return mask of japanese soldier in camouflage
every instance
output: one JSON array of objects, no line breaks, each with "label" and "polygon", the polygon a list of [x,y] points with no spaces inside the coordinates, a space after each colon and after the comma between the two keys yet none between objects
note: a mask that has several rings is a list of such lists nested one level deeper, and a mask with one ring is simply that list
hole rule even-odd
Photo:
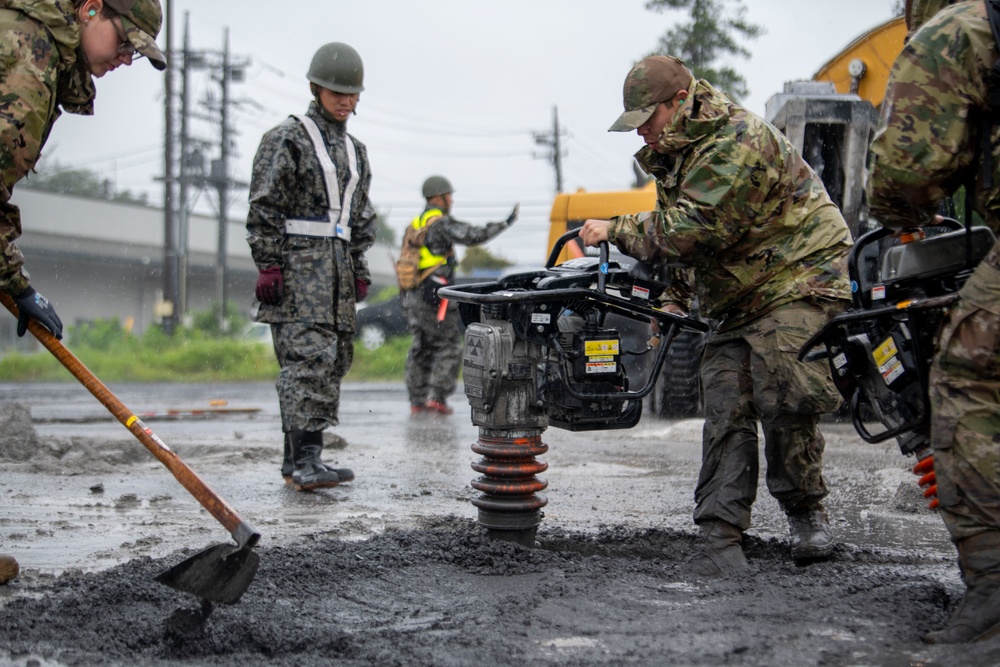
[{"label": "japanese soldier in camouflage", "polygon": [[[889,228],[904,229],[932,223],[940,203],[962,185],[972,185],[974,209],[991,229],[1000,237],[1000,126],[982,123],[990,114],[990,74],[999,53],[982,0],[952,4],[944,0],[924,0],[907,4],[910,35],[892,69],[883,111],[884,123],[873,143],[870,158],[869,198],[872,216]],[[927,643],[960,643],[1000,636],[1000,336],[1000,247],[995,246],[966,282],[940,331],[930,377],[931,440],[940,514],[956,547],[966,593],[947,626],[924,636]],[[992,171],[987,175],[980,148],[982,132],[991,132]]]},{"label": "japanese soldier in camouflage", "polygon": [[315,54],[307,74],[314,98],[305,114],[290,117],[264,135],[253,162],[246,236],[259,271],[253,316],[256,321],[270,324],[280,373],[276,384],[284,434],[283,478],[298,490],[328,488],[353,479],[355,474],[348,468],[334,469],[322,462],[323,430],[339,425],[340,383],[352,363],[356,303],[365,299],[371,279],[365,254],[374,245],[376,216],[369,198],[371,170],[365,145],[346,132],[346,123],[355,110],[363,85],[364,70],[360,55],[347,44],[336,42],[322,46]]},{"label": "japanese soldier in camouflage", "polygon": [[696,489],[694,519],[702,535],[701,550],[690,563],[693,573],[704,576],[741,572],[748,567],[741,545],[743,533],[750,525],[758,480],[758,421],[763,433],[767,488],[788,515],[792,555],[798,562],[827,557],[835,546],[822,500],[829,493],[821,471],[825,441],[817,426],[821,415],[836,408],[840,401],[825,364],[797,362],[798,348],[835,313],[841,311],[850,299],[845,260],[852,241],[847,225],[820,180],[788,140],[764,120],[737,105],[703,79],[698,81],[681,61],[667,56],[652,56],[635,65],[624,83],[624,112],[610,130],[636,130],[646,145],[635,155],[640,166],[656,180],[657,208],[653,212],[585,222],[580,235],[589,246],[610,240],[625,254],[656,266],[674,267],[674,281],[660,307],[673,313],[687,313],[695,295],[702,314],[716,324],[702,354],[701,381],[705,407],[702,467]]},{"label": "japanese soldier in camouflage", "polygon": [[430,176],[423,183],[422,194],[426,202],[424,211],[412,221],[404,242],[412,237],[421,239],[416,285],[406,290],[401,278],[401,301],[413,339],[406,363],[406,382],[412,413],[449,414],[453,412],[446,398],[454,392],[462,359],[461,335],[456,303],[444,303],[437,297],[437,290],[453,282],[456,260],[454,245],[478,246],[499,235],[517,220],[519,207],[515,206],[508,219],[477,226],[458,220],[451,215],[453,188],[449,180],[441,176]]},{"label": "japanese soldier in camouflage", "polygon": [[14,298],[19,310],[18,336],[24,336],[29,320],[34,320],[61,339],[62,323],[51,304],[33,288],[16,240],[22,232],[19,208],[9,202],[15,185],[35,168],[53,125],[62,112],[86,115],[93,114],[96,91],[94,79],[145,56],[155,68],[163,70],[167,62],[155,42],[163,18],[159,0],[3,0],[0,4],[0,174],[0,288]]}]

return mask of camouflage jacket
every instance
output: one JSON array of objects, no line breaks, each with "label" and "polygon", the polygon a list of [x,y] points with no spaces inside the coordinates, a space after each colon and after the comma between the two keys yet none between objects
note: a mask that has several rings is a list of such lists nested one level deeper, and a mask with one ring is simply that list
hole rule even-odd
[{"label": "camouflage jacket", "polygon": [[[425,246],[432,254],[441,256],[446,254],[457,244],[472,246],[483,244],[496,237],[509,226],[506,220],[486,223],[486,225],[478,226],[455,219],[446,213],[439,218],[429,227],[425,240]],[[454,272],[454,259],[434,271],[432,275],[443,277],[451,282]],[[425,211],[433,207],[428,205]]]},{"label": "camouflage jacket", "polygon": [[[757,116],[740,107],[702,80],[697,82],[688,102],[665,128],[656,152],[647,145],[635,155],[641,167],[657,180],[657,211],[612,219],[608,237],[624,253],[645,262],[692,268],[702,315],[719,322],[720,331],[741,326],[786,303],[802,299],[831,300],[850,299],[845,259],[853,241],[844,219],[817,176],[792,145],[780,132]],[[682,302],[690,297],[675,285],[669,298]]]},{"label": "camouflage jacket", "polygon": [[[961,3],[942,10],[914,33],[893,65],[883,108],[883,123],[873,142],[870,155],[869,198],[871,215],[885,226],[895,228],[913,227],[931,223],[940,203],[967,182],[979,175],[981,165],[976,156],[980,121],[989,111],[988,76],[998,55],[983,1]],[[984,192],[977,178],[976,208],[995,232],[1000,232],[1000,127],[999,123],[992,128],[993,164],[992,187]]]},{"label": "camouflage jacket", "polygon": [[0,0],[0,137],[0,289],[13,294],[23,291],[29,285],[29,276],[23,268],[24,259],[15,242],[21,234],[20,210],[9,202],[15,184],[33,170],[61,108],[71,113],[92,114],[95,90],[92,78],[79,56],[80,32],[71,0]]},{"label": "camouflage jacket", "polygon": [[[254,159],[249,196],[250,207],[247,220],[247,239],[257,268],[282,267],[285,295],[278,305],[254,304],[255,321],[271,323],[295,321],[319,322],[334,325],[340,331],[353,332],[355,325],[355,278],[371,282],[365,253],[374,245],[376,216],[369,198],[371,171],[365,146],[351,136],[355,149],[359,182],[350,206],[351,241],[309,236],[285,235],[285,223],[288,219],[327,220],[329,205],[323,173],[313,145],[300,121],[291,117],[264,134]],[[305,114],[317,123],[337,170],[337,177],[342,192],[349,180],[345,124],[327,120],[314,100]]]}]

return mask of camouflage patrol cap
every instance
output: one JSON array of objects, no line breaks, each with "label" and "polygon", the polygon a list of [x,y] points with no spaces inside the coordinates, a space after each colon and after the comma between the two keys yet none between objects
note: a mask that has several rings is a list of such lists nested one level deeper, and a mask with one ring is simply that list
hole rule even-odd
[{"label": "camouflage patrol cap", "polygon": [[631,131],[646,122],[656,109],[657,105],[674,97],[678,91],[691,88],[694,78],[692,73],[681,60],[671,56],[649,56],[633,67],[626,78],[623,89],[624,106],[625,110],[614,124],[610,127],[608,131]]},{"label": "camouflage patrol cap", "polygon": [[155,41],[162,24],[162,11],[159,0],[104,0],[105,4],[117,12],[121,17],[127,38],[137,52],[147,57],[152,65],[159,70],[164,70],[166,66],[166,59]]}]

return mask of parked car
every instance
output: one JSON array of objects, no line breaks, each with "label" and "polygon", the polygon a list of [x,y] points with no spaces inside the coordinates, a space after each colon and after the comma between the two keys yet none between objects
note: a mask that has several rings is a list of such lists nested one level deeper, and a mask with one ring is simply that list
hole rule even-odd
[{"label": "parked car", "polygon": [[[355,340],[361,343],[367,350],[379,349],[390,337],[409,334],[409,327],[401,306],[400,296],[398,293],[389,300],[372,305],[362,304],[357,311]],[[488,281],[492,278],[462,276],[455,279],[455,284],[462,284]]]},{"label": "parked car", "polygon": [[397,294],[388,300],[377,304],[363,306],[357,311],[355,340],[361,343],[367,350],[379,349],[390,337],[407,334],[409,331],[406,318],[403,312],[400,300],[401,295]]}]

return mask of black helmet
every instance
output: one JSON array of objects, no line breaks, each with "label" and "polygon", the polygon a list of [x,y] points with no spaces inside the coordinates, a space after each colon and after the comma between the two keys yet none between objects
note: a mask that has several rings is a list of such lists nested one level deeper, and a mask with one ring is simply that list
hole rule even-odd
[{"label": "black helmet", "polygon": [[336,42],[321,46],[313,57],[307,75],[309,81],[319,86],[339,93],[348,94],[359,93],[363,91],[364,68],[362,60],[356,50],[347,44]]},{"label": "black helmet", "polygon": [[453,193],[454,189],[448,180],[442,176],[435,175],[428,178],[424,181],[422,188],[422,194],[425,199],[429,199],[434,196]]}]

